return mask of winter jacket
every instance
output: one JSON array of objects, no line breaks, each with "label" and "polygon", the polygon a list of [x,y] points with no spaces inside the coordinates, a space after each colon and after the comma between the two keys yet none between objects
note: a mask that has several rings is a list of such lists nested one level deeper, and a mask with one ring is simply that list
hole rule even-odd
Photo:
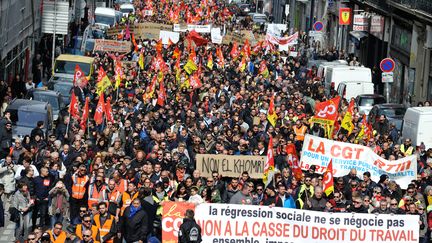
[{"label": "winter jacket", "polygon": [[4,184],[5,188],[5,193],[11,193],[15,191],[15,178],[14,178],[17,166],[13,164],[12,163],[11,168],[8,168],[3,161],[0,166],[0,183]]}]

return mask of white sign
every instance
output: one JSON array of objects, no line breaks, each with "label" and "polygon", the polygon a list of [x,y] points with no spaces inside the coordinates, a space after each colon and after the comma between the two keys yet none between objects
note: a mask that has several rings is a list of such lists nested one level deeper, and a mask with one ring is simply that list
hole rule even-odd
[{"label": "white sign", "polygon": [[212,43],[218,44],[222,44],[222,42],[223,38],[221,34],[221,30],[220,27],[216,27],[218,28],[212,28],[211,31],[211,37]]},{"label": "white sign", "polygon": [[367,16],[358,14],[356,15],[354,15],[353,24],[353,30],[356,31],[368,31],[369,25],[369,19]]},{"label": "white sign", "polygon": [[164,45],[169,43],[169,40],[170,38],[173,43],[177,43],[179,40],[180,34],[176,32],[166,31],[161,30],[160,33],[159,38],[162,39],[162,44],[164,44]]},{"label": "white sign", "polygon": [[202,242],[247,242],[254,243],[277,242],[304,243],[343,243],[347,242],[356,243],[372,242],[376,243],[391,242],[417,243],[419,239],[419,215],[406,215],[374,214],[350,213],[333,213],[278,207],[273,207],[246,205],[203,203],[196,206],[195,211],[195,219],[202,229]]},{"label": "white sign", "polygon": [[194,25],[190,24],[186,25],[174,24],[173,26],[173,30],[176,32],[183,32],[190,31],[194,30],[199,33],[211,33],[211,26],[213,25]]},{"label": "white sign", "polygon": [[281,37],[282,36],[281,34],[287,30],[287,25],[285,24],[268,24],[267,29],[267,34],[273,35],[277,37]]},{"label": "white sign", "polygon": [[381,39],[383,38],[384,26],[384,21],[385,21],[384,17],[383,17],[379,15],[375,15],[371,17],[371,22],[370,33],[375,36]]},{"label": "white sign", "polygon": [[144,14],[144,16],[153,16],[153,10],[143,10]]},{"label": "white sign", "polygon": [[394,78],[393,72],[383,72],[382,75],[382,82],[385,83],[393,83],[393,76]]},{"label": "white sign", "polygon": [[415,155],[392,161],[387,160],[374,153],[372,149],[368,147],[355,144],[340,142],[314,136],[307,134],[305,138],[302,150],[300,166],[306,171],[312,165],[316,165],[316,173],[324,173],[330,160],[332,160],[334,177],[340,177],[348,174],[352,168],[357,169],[359,177],[368,170],[371,174],[371,178],[375,181],[379,181],[381,175],[384,174],[388,175],[390,180],[396,181],[402,188],[406,188],[410,184],[412,180],[416,180],[417,174],[417,159]]}]

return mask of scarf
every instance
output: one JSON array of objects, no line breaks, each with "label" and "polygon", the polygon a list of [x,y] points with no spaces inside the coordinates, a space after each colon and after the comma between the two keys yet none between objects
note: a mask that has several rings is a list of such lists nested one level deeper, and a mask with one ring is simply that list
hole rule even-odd
[{"label": "scarf", "polygon": [[63,202],[63,195],[60,193],[58,193],[57,196],[57,201],[56,199],[57,203],[57,209],[61,210],[59,211],[62,212],[63,210],[63,206],[62,208]]},{"label": "scarf", "polygon": [[137,208],[133,207],[135,206],[130,206],[130,213],[128,217],[130,220],[140,209],[141,211],[141,206],[140,206]]}]

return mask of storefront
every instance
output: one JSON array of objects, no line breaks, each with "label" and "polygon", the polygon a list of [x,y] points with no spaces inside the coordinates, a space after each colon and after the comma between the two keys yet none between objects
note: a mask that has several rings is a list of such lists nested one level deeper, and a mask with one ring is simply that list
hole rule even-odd
[{"label": "storefront", "polygon": [[410,69],[410,57],[412,37],[412,25],[402,20],[394,18],[394,22],[392,30],[390,51],[390,55],[394,60],[396,64],[396,67],[394,71],[394,82],[390,86],[390,96],[393,99],[389,102],[401,102],[405,103],[410,101],[410,98],[413,93],[414,87],[414,77],[415,73],[414,69]]}]

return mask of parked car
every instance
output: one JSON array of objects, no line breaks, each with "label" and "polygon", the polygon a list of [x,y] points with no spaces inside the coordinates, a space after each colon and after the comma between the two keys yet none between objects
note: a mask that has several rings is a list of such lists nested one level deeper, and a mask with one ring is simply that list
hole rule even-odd
[{"label": "parked car", "polygon": [[57,120],[58,116],[61,115],[67,115],[66,104],[69,102],[65,103],[60,92],[51,90],[47,90],[46,88],[37,88],[39,89],[34,89],[29,92],[28,93],[26,98],[32,100],[34,100],[44,102],[48,102],[51,106],[54,120]]},{"label": "parked car", "polygon": [[383,103],[385,104],[380,104],[374,105],[372,109],[370,110],[368,118],[369,120],[372,124],[376,122],[376,121],[381,115],[385,115],[390,123],[393,123],[399,131],[401,131],[403,122],[403,118],[405,114],[407,109],[404,105],[395,103]]},{"label": "parked car", "polygon": [[373,106],[377,104],[381,104],[386,103],[386,98],[385,100],[384,96],[376,94],[361,94],[363,95],[358,95],[356,98],[356,104],[361,115],[365,114],[368,115]]},{"label": "parked car", "polygon": [[6,111],[11,113],[11,117],[13,132],[13,137],[23,137],[26,135],[30,134],[32,130],[36,127],[38,121],[44,121],[45,125],[43,130],[46,134],[53,129],[53,118],[52,109],[51,105],[47,102],[43,102],[35,100],[19,99],[15,99],[7,106]]},{"label": "parked car", "polygon": [[68,104],[70,102],[71,90],[73,87],[73,82],[69,81],[68,80],[64,81],[61,79],[56,79],[61,81],[50,81],[48,84],[48,89],[51,90],[55,91],[60,93],[64,104]]}]

